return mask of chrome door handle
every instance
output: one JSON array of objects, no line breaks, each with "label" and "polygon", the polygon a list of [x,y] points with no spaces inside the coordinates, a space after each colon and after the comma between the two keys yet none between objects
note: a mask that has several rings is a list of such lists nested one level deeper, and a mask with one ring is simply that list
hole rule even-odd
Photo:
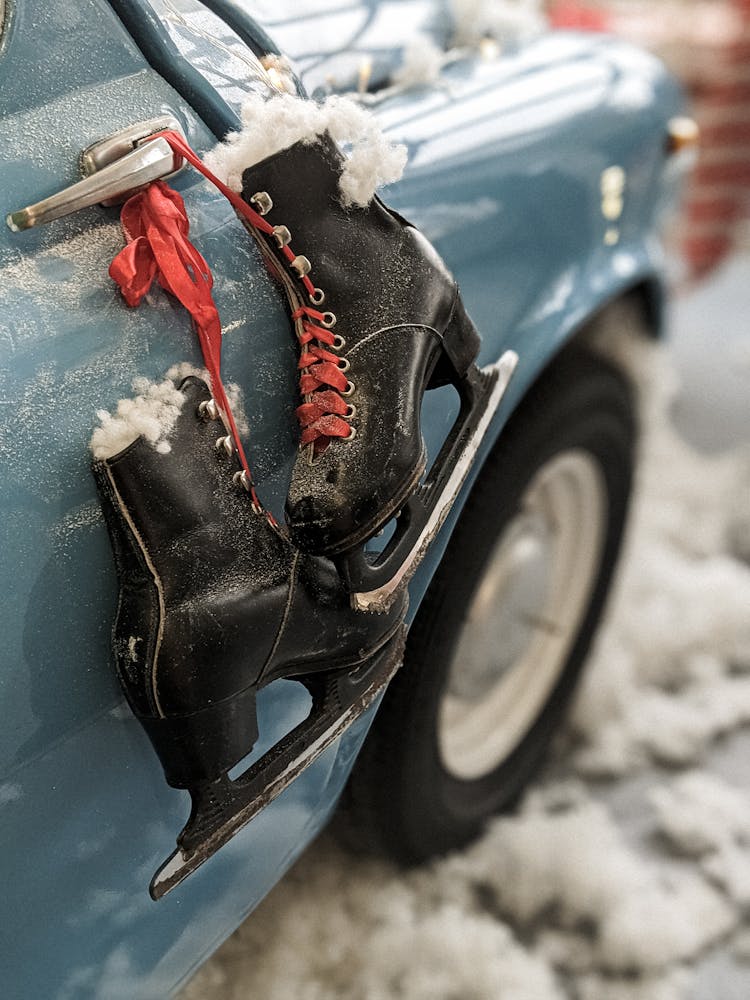
[{"label": "chrome door handle", "polygon": [[[94,165],[87,168],[95,171],[80,181],[45,199],[7,215],[6,222],[10,229],[17,232],[49,222],[98,203],[117,203],[134,191],[153,181],[175,173],[181,166],[182,160],[163,138],[146,141],[147,136],[157,130],[152,129],[139,137],[141,144],[103,166]],[[105,140],[108,144],[114,140]]]}]

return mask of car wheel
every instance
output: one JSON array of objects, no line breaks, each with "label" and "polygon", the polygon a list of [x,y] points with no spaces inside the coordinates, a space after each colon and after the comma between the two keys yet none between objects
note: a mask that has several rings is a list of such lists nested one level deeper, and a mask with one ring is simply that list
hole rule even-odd
[{"label": "car wheel", "polygon": [[482,469],[411,628],[404,666],[389,686],[343,796],[340,826],[350,844],[382,852],[403,863],[416,863],[459,846],[476,836],[489,816],[511,807],[538,769],[568,706],[603,608],[622,537],[631,486],[635,431],[630,390],[622,375],[592,354],[572,350],[555,363],[534,386],[509,422]]}]

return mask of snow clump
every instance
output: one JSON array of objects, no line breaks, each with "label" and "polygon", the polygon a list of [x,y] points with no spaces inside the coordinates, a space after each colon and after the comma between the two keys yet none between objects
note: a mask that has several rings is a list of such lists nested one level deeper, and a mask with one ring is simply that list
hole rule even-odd
[{"label": "snow clump", "polygon": [[406,146],[393,144],[385,138],[375,116],[351,98],[334,95],[319,103],[286,94],[278,94],[267,99],[259,95],[250,95],[243,105],[241,115],[244,127],[240,132],[231,133],[204,158],[209,168],[235,192],[242,189],[242,175],[245,169],[299,142],[312,144],[327,132],[336,142],[350,146],[349,155],[345,158],[339,182],[343,205],[367,206],[378,187],[394,182],[401,177],[407,158]]},{"label": "snow clump", "polygon": [[449,0],[453,19],[454,45],[465,46],[478,44],[483,38],[492,37],[501,43],[518,43],[526,41],[542,33],[547,25],[541,0]]},{"label": "snow clump", "polygon": [[406,88],[426,85],[434,83],[439,80],[442,68],[449,56],[427,36],[420,36],[404,48],[401,65],[393,74],[392,81],[395,85]]},{"label": "snow clump", "polygon": [[[189,376],[197,377],[210,385],[209,372],[204,368],[199,368],[189,362],[180,362],[170,368],[162,382],[156,383],[144,377],[135,378],[131,384],[136,397],[119,400],[114,414],[104,409],[98,410],[96,415],[100,423],[91,436],[90,447],[95,459],[102,460],[114,457],[141,436],[162,455],[171,452],[170,436],[185,400],[185,396],[177,387]],[[243,403],[242,389],[235,383],[227,383],[225,389],[238,432],[244,436],[250,431]]]},{"label": "snow clump", "polygon": [[104,409],[98,410],[96,414],[100,424],[94,431],[90,443],[90,448],[96,460],[111,459],[141,436],[160,453],[165,454],[172,450],[168,439],[180,413],[185,397],[177,388],[174,382],[168,378],[157,384],[145,378],[140,377],[133,380],[132,387],[136,394],[135,398],[120,399],[114,414]]}]

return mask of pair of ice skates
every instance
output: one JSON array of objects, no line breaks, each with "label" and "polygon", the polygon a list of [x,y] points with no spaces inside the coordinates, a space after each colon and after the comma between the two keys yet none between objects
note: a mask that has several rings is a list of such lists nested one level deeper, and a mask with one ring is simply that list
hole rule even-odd
[{"label": "pair of ice skates", "polygon": [[[313,144],[299,143],[246,170],[243,176],[243,219],[285,292],[300,350],[301,438],[286,509],[288,534],[259,505],[223,409],[202,380],[190,376],[178,387],[184,399],[165,454],[141,438],[93,468],[113,547],[121,589],[113,642],[118,673],[129,702],[157,752],[170,785],[190,790],[193,807],[174,854],[154,876],[150,894],[159,899],[221,846],[308,765],[374,700],[397,669],[403,654],[406,584],[455,499],[512,371],[512,357],[481,372],[474,365],[480,338],[462,306],[455,283],[432,246],[408,223],[376,198],[366,207],[343,208],[338,191],[341,155],[328,136]],[[255,703],[258,690],[277,678],[295,678],[308,687],[314,702],[309,717],[235,781],[227,773],[250,751],[258,735]],[[432,470],[424,477],[426,458],[420,427],[420,406],[426,388],[453,382],[463,398],[461,413]],[[363,545],[395,516],[398,528],[382,555],[372,559]]]}]

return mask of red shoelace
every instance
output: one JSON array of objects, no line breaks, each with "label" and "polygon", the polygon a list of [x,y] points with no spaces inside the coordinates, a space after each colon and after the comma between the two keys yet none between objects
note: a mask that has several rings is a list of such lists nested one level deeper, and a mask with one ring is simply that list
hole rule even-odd
[{"label": "red shoelace", "polygon": [[325,314],[308,307],[301,307],[291,314],[294,321],[302,320],[302,330],[297,336],[303,349],[297,366],[303,371],[300,378],[300,390],[306,401],[297,408],[296,413],[302,429],[300,442],[303,447],[312,443],[318,453],[326,447],[330,439],[335,437],[346,438],[352,435],[351,425],[342,418],[351,411],[341,394],[347,392],[350,383],[339,366],[340,358],[335,353],[326,350],[324,345],[333,345],[336,339],[331,330],[317,324],[325,319]]},{"label": "red shoelace", "polygon": [[[191,315],[210,380],[214,398],[221,411],[246,476],[245,482],[254,504],[260,506],[252,481],[252,477],[221,378],[221,324],[211,292],[213,280],[208,264],[189,239],[189,223],[182,197],[162,181],[156,181],[130,198],[122,208],[122,225],[128,243],[111,265],[110,274],[120,287],[128,305],[137,306],[155,280],[178,299]],[[299,361],[301,392],[305,400],[295,411],[302,428],[301,445],[313,444],[316,452],[322,451],[333,437],[343,438],[352,436],[352,426],[342,417],[351,411],[342,396],[350,384],[340,368],[340,357],[325,348],[335,344],[336,336],[324,325],[327,314],[307,306],[301,306],[292,314],[302,351]],[[168,130],[149,137],[165,139],[174,151],[207,178],[229,201],[238,213],[265,236],[275,237],[275,228],[210,171],[179,133]],[[312,302],[319,293],[310,278],[295,272]],[[277,247],[288,266],[297,258],[289,244]]]}]

